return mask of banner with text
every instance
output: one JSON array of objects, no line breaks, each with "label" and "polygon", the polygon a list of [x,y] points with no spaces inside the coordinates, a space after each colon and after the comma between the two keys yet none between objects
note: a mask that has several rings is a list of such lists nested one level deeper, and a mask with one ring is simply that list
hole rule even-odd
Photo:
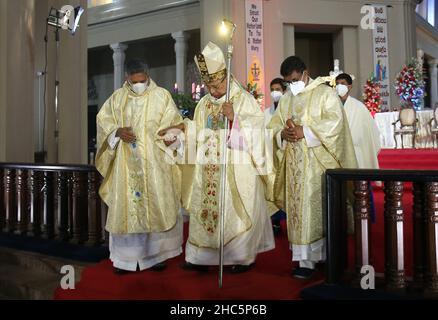
[{"label": "banner with text", "polygon": [[374,11],[373,45],[374,59],[374,69],[373,73],[380,85],[380,92],[382,99],[381,111],[391,111],[390,97],[389,62],[389,52],[388,37],[387,33],[388,25],[387,10],[386,6],[377,5],[373,5]]},{"label": "banner with text", "polygon": [[265,101],[265,87],[264,83],[265,79],[264,73],[265,69],[264,70],[263,29],[263,0],[245,0],[246,14],[246,35],[247,41],[246,45],[247,51],[247,82],[253,89],[255,85],[256,95],[257,96],[261,94],[264,95],[258,99],[262,109],[264,109]]}]

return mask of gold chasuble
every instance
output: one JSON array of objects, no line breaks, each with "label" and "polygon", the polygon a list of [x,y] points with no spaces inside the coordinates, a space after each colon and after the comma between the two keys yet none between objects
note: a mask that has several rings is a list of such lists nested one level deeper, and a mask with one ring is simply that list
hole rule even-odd
[{"label": "gold chasuble", "polygon": [[[345,168],[357,168],[357,164],[351,136],[346,116],[341,102],[335,91],[325,84],[323,78],[317,78],[309,83],[303,92],[294,97],[289,90],[280,101],[278,108],[267,128],[273,129],[276,140],[274,144],[278,158],[277,165],[277,174],[274,189],[274,194],[277,205],[283,207],[287,214],[288,232],[289,242],[295,245],[308,245],[324,238],[322,206],[322,183],[323,175],[326,169]],[[292,119],[295,124],[309,129],[320,143],[316,146],[309,147],[305,138],[295,143],[281,142],[281,131],[285,128],[287,119]]]},{"label": "gold chasuble", "polygon": [[[234,120],[231,124],[228,146],[227,185],[226,191],[225,245],[241,235],[256,232],[263,233],[263,226],[269,215],[266,207],[265,186],[262,168],[264,164],[264,116],[256,100],[233,79],[231,85],[230,100],[233,104],[234,112]],[[220,111],[226,97],[217,100],[209,94],[200,100],[195,110],[194,121],[186,121],[186,147],[188,151],[196,149],[194,156],[188,155],[188,161],[193,164],[184,166],[182,189],[183,205],[190,214],[189,243],[199,248],[210,248],[214,249],[219,247],[220,223],[220,210],[219,206],[221,185],[221,149],[224,133],[224,119]],[[253,245],[257,248],[259,240],[255,240]],[[196,144],[195,148],[191,148],[190,144]]]},{"label": "gold chasuble", "polygon": [[[166,147],[162,139],[157,135],[158,131],[181,122],[182,118],[169,92],[157,86],[151,79],[147,90],[139,96],[131,90],[127,82],[105,102],[97,117],[97,146],[96,167],[104,179],[99,191],[100,196],[109,207],[106,230],[114,234],[124,234],[163,232],[175,227],[180,206],[180,188],[181,174],[178,167],[166,159]],[[131,144],[120,141],[113,151],[108,142],[109,136],[120,127],[132,127],[137,140]]]}]

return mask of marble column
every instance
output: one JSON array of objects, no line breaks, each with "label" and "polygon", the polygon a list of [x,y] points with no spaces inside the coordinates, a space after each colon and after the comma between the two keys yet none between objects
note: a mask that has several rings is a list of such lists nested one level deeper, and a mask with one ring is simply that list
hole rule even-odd
[{"label": "marble column", "polygon": [[430,101],[431,105],[430,106],[432,109],[438,101],[438,59],[430,59],[429,61],[428,59],[429,69],[429,77],[431,86],[430,87],[430,95],[431,93]]},{"label": "marble column", "polygon": [[403,12],[404,24],[403,22],[404,30],[405,56],[407,57],[406,61],[411,57],[415,57],[416,42],[417,44],[416,34],[415,29],[416,31],[416,15],[415,8],[416,10],[417,0],[404,0],[403,4]]},{"label": "marble column", "polygon": [[125,62],[125,52],[128,47],[126,44],[120,43],[115,43],[110,45],[110,46],[113,51],[114,74],[114,90],[121,88],[124,82],[125,78],[125,72],[124,68]]},{"label": "marble column", "polygon": [[187,51],[188,47],[187,42],[190,36],[187,32],[182,31],[178,31],[171,34],[173,39],[175,40],[175,44],[174,49],[175,47],[176,63],[176,82],[178,86],[178,90],[181,92],[185,92],[185,81],[187,58]]}]

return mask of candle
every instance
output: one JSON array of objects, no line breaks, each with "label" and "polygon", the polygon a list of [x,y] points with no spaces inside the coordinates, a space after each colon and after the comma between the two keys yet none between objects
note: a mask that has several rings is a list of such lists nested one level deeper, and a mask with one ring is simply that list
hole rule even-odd
[{"label": "candle", "polygon": [[203,83],[201,86],[201,96],[202,98],[205,94],[205,86]]},{"label": "candle", "polygon": [[422,70],[423,68],[424,51],[422,49],[418,49],[417,52],[417,58],[419,65],[419,69]]},{"label": "candle", "polygon": [[174,88],[174,93],[176,93],[177,95],[178,91],[178,85],[179,84],[175,83]]},{"label": "candle", "polygon": [[339,73],[339,61],[340,60],[336,59],[334,61],[334,71],[335,73]]},{"label": "candle", "polygon": [[193,81],[191,91],[192,95],[192,99],[195,100],[196,100],[196,86],[194,82]]},{"label": "candle", "polygon": [[200,85],[197,85],[196,88],[196,99],[194,100],[198,101],[200,100],[200,96],[201,90]]},{"label": "candle", "polygon": [[424,55],[424,51],[422,49],[418,49],[417,52],[417,58],[418,60],[422,60]]}]

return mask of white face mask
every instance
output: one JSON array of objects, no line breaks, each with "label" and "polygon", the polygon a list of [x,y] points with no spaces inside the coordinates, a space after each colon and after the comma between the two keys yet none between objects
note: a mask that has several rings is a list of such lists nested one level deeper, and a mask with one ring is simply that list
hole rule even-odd
[{"label": "white face mask", "polygon": [[347,86],[342,84],[338,84],[336,87],[337,92],[340,97],[344,97],[344,96],[349,93],[348,92],[349,90]]},{"label": "white face mask", "polygon": [[282,92],[278,91],[272,91],[271,94],[271,96],[274,102],[278,102],[281,98],[283,96]]},{"label": "white face mask", "polygon": [[293,95],[295,96],[302,92],[304,90],[305,86],[305,82],[302,80],[304,76],[304,72],[302,78],[300,81],[292,82],[290,85],[290,89]]},{"label": "white face mask", "polygon": [[145,92],[148,86],[146,83],[137,83],[135,84],[131,84],[131,87],[134,92],[139,95],[140,95]]}]

